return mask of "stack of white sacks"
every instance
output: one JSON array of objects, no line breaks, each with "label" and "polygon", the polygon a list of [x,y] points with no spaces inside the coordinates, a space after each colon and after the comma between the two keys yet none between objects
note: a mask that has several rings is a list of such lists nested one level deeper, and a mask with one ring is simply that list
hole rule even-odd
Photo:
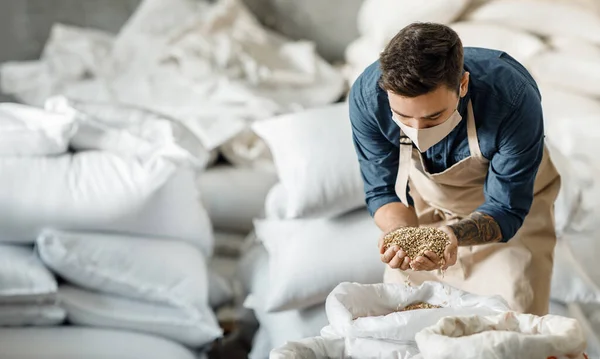
[{"label": "stack of white sacks", "polygon": [[[2,167],[0,179],[7,197],[0,199],[13,213],[0,219],[0,233],[14,242],[12,231],[31,242],[36,240],[40,259],[66,283],[59,290],[69,321],[76,324],[138,330],[166,337],[191,347],[201,347],[220,335],[213,313],[209,310],[231,302],[239,292],[235,285],[236,258],[244,238],[254,227],[252,219],[262,214],[267,193],[278,179],[269,148],[250,128],[253,122],[305,108],[330,104],[342,96],[346,86],[341,74],[317,55],[312,42],[288,40],[263,28],[240,1],[145,0],[117,35],[59,24],[54,26],[40,60],[1,64],[0,73],[2,91],[29,105],[46,108],[48,112],[71,118],[77,125],[64,140],[76,153],[61,151],[59,157],[19,158]],[[319,304],[333,287],[329,285],[313,302]],[[230,163],[213,166],[219,153]],[[339,214],[356,207],[352,205],[337,210]],[[347,121],[347,115],[339,115],[337,121]],[[27,235],[18,232],[27,228]]]},{"label": "stack of white sacks", "polygon": [[[164,119],[126,113],[137,110],[114,108],[110,118],[129,118],[129,122],[114,126],[99,116],[90,115],[93,109],[53,97],[47,104],[47,110],[10,103],[0,104],[0,210],[1,271],[1,326],[53,326],[66,322],[81,326],[124,330],[149,334],[168,339],[152,344],[152,338],[128,334],[132,346],[141,341],[163,354],[170,346],[173,357],[188,358],[193,354],[184,347],[200,349],[223,335],[209,304],[209,281],[206,262],[213,252],[213,236],[211,224],[199,196],[195,182],[196,159],[193,139],[174,123]],[[61,343],[47,349],[46,355],[119,353],[126,341],[111,348],[112,342],[104,342],[105,348],[95,352],[90,348],[82,347],[78,340],[103,340],[111,337],[110,332],[81,332],[62,330],[63,336],[52,331],[20,329],[8,332],[20,345],[3,346],[3,354],[29,355],[31,348],[21,344],[28,337],[60,339]]]},{"label": "stack of white sacks", "polygon": [[266,358],[271,348],[281,346],[287,341],[315,335],[327,324],[324,303],[328,294],[341,282],[376,283],[381,281],[384,267],[380,261],[376,245],[380,232],[365,208],[362,180],[353,147],[347,104],[343,103],[287,115],[256,123],[252,128],[267,144],[274,159],[279,181],[268,194],[265,206],[265,218],[255,220],[255,233],[257,241],[241,261],[240,268],[250,293],[245,305],[254,310],[261,325],[251,357],[258,359]]}]

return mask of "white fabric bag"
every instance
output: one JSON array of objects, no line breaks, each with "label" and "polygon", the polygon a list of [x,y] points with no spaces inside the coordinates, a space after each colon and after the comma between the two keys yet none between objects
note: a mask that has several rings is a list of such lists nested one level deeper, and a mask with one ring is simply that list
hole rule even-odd
[{"label": "white fabric bag", "polygon": [[268,331],[263,326],[259,326],[258,330],[254,336],[252,343],[252,349],[248,355],[248,359],[268,359],[269,355],[273,348],[272,348]]},{"label": "white fabric bag", "polygon": [[480,47],[504,51],[521,63],[526,66],[532,57],[544,50],[547,49],[547,45],[538,37],[521,30],[511,28],[495,24],[491,24],[472,22],[459,22],[449,26],[456,31],[465,47]]},{"label": "white fabric bag", "polygon": [[324,302],[330,292],[341,282],[375,283],[382,282],[384,268],[376,247],[376,242],[381,233],[366,210],[359,210],[334,219],[293,220],[255,220],[256,235],[264,244],[269,254],[270,267],[269,274],[269,291],[265,298],[265,310],[270,312],[304,308]]},{"label": "white fabric bag", "polygon": [[32,304],[6,304],[0,305],[0,326],[5,327],[39,326],[53,326],[62,324],[66,317],[66,312],[63,308],[56,304],[30,303]]},{"label": "white fabric bag", "polygon": [[[312,307],[300,310],[292,310],[275,313],[267,313],[264,308],[269,291],[269,255],[260,242],[253,244],[250,250],[246,251],[246,255],[241,259],[239,268],[242,281],[247,290],[252,293],[245,299],[244,307],[254,310],[256,316],[268,339],[269,351],[273,348],[281,346],[288,342],[319,335],[322,328],[327,325],[327,317],[323,303]],[[265,359],[266,357],[259,357],[260,352],[256,351],[257,359]],[[263,340],[263,345],[267,345],[267,340]]]},{"label": "white fabric bag", "polygon": [[343,103],[286,115],[255,123],[252,128],[267,142],[273,156],[280,181],[286,192],[285,218],[335,216],[364,206],[363,183],[353,143],[347,103]]},{"label": "white fabric bag", "polygon": [[[323,329],[322,335],[347,338],[368,338],[399,342],[413,341],[416,333],[425,328],[436,323],[443,317],[461,315],[491,315],[508,311],[508,305],[500,296],[492,296],[488,297],[471,294],[439,282],[424,282],[421,286],[415,287],[402,284],[380,284],[364,285],[353,283],[343,283],[337,286],[327,298],[326,307],[329,326]],[[442,308],[400,312],[405,306],[418,302],[423,302],[435,305],[442,306]]]},{"label": "white fabric bag", "polygon": [[7,245],[0,245],[0,305],[10,303],[14,304],[37,303],[54,300],[57,292],[57,283],[53,275],[44,265],[40,260],[31,247]]},{"label": "white fabric bag", "polygon": [[211,155],[191,131],[184,126],[159,114],[130,106],[120,104],[103,102],[79,101],[60,96],[47,99],[45,106],[46,110],[75,118],[78,125],[71,141],[71,147],[77,150],[102,150],[124,155],[137,156],[146,159],[155,155],[159,155],[179,163],[186,165],[190,164],[202,168],[206,167],[211,160]]},{"label": "white fabric bag", "polygon": [[[272,348],[279,347],[290,341],[295,341],[319,335],[320,331],[327,325],[327,317],[324,304],[314,306],[300,310],[293,310],[274,313],[266,313],[256,305],[257,308],[253,308],[260,325],[264,327],[269,336]],[[246,305],[250,307],[255,306],[249,301]]]},{"label": "white fabric bag", "polygon": [[566,316],[577,320],[584,332],[587,340],[587,346],[586,353],[589,358],[596,358],[600,357],[600,304],[594,303],[570,303],[566,305],[568,313]]},{"label": "white fabric bag", "polygon": [[316,337],[304,339],[296,342],[290,342],[283,346],[272,351],[269,358],[272,359],[322,359],[341,358],[364,359],[416,359],[419,352],[415,344],[402,344],[364,338],[333,338]]},{"label": "white fabric bag", "polygon": [[[558,234],[562,234],[563,232],[567,231],[568,227],[572,220],[576,215],[582,202],[582,184],[577,177],[577,172],[572,165],[570,160],[557,149],[549,140],[546,144],[549,151],[554,165],[561,176],[561,187],[557,198],[554,204],[555,206],[554,216],[555,220],[555,228]],[[559,141],[556,146],[560,145]]]},{"label": "white fabric bag", "polygon": [[248,233],[253,229],[253,219],[263,215],[267,194],[277,180],[277,174],[272,171],[223,165],[217,165],[200,174],[197,180],[199,190],[202,194],[203,202],[213,225],[216,229],[235,232]]},{"label": "white fabric bag", "polygon": [[[584,233],[570,234],[564,235],[558,239],[555,251],[553,273],[551,285],[551,299],[566,303],[579,302],[582,303],[600,303],[600,274],[597,269],[596,262],[594,257],[600,250],[600,245],[598,236],[591,232]],[[585,262],[591,260],[590,264]]]},{"label": "white fabric bag", "polygon": [[600,97],[600,59],[593,57],[584,57],[561,52],[550,51],[539,54],[532,59],[529,65],[530,70],[535,79],[578,94],[594,97]]},{"label": "white fabric bag", "polygon": [[[67,311],[68,321],[73,324],[86,326],[128,330],[145,333],[167,338],[190,347],[201,347],[211,342],[221,336],[221,330],[211,321],[199,321],[184,310],[159,304],[133,300],[122,297],[85,290],[70,286],[61,286],[59,293],[61,304]],[[212,317],[207,307],[206,318]]]},{"label": "white fabric bag", "polygon": [[68,281],[83,288],[143,301],[151,302],[186,310],[190,316],[207,322],[214,321],[214,317],[204,315],[208,306],[208,280],[205,259],[199,250],[184,242],[101,234],[45,231],[37,239],[37,249],[45,264]]},{"label": "white fabric bag", "polygon": [[181,239],[194,244],[203,250],[206,256],[211,254],[213,245],[212,228],[209,219],[199,199],[193,172],[185,169],[178,169],[171,163],[161,158],[143,161],[130,157],[121,157],[111,153],[89,151],[53,157],[0,157],[0,227],[0,242],[15,242],[32,243],[44,228],[127,233],[169,239]]},{"label": "white fabric bag", "polygon": [[592,97],[575,93],[572,91],[564,89],[562,85],[554,84],[536,79],[542,96],[542,105],[545,124],[549,127],[546,132],[548,131],[549,141],[554,141],[558,149],[561,139],[565,138],[560,132],[552,132],[552,126],[571,123],[584,117],[597,116],[600,114],[600,100],[596,99]]},{"label": "white fabric bag", "polygon": [[359,11],[358,18],[358,28],[361,35],[367,36],[377,44],[385,45],[398,32],[406,26],[416,21],[441,23],[447,24],[455,20],[466,8],[471,0],[434,0],[424,1],[402,0],[366,0]]},{"label": "white fabric bag", "polygon": [[586,40],[600,45],[600,18],[598,14],[566,2],[525,0],[503,0],[501,1],[489,1],[468,16],[468,20],[478,21],[476,22],[501,24],[508,27],[523,30],[547,37],[554,36],[567,36]]},{"label": "white fabric bag", "polygon": [[[595,58],[600,59],[600,45],[592,43],[583,39],[565,36],[554,36],[548,39],[549,45],[557,51],[564,53],[568,53],[573,56],[588,58]],[[600,2],[598,2],[598,3],[600,7]]]},{"label": "white fabric bag", "polygon": [[423,330],[416,335],[416,340],[424,359],[452,359],[460,357],[462,359],[504,359],[527,358],[549,358],[554,357],[562,359],[570,358],[577,359],[585,359],[584,352],[586,345],[586,341],[581,327],[577,321],[573,319],[549,315],[544,317],[508,312],[492,316],[449,316],[440,320],[437,324]]},{"label": "white fabric bag", "polygon": [[65,153],[69,145],[69,141],[77,128],[74,116],[67,114],[58,114],[46,111],[42,109],[14,103],[0,103],[0,156],[36,156],[53,155]]},{"label": "white fabric bag", "polygon": [[56,328],[20,328],[0,329],[0,344],[3,359],[29,359],[50,358],[73,359],[142,359],[196,359],[196,355],[183,346],[172,341],[154,336],[118,330],[110,330],[81,327],[58,327]]}]

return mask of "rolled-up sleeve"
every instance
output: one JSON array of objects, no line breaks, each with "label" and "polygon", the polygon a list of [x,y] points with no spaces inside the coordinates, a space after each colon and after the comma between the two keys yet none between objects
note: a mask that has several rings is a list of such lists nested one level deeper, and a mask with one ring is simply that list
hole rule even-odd
[{"label": "rolled-up sleeve", "polygon": [[544,147],[544,132],[542,108],[539,94],[532,85],[528,84],[523,87],[511,114],[503,122],[497,138],[498,150],[492,158],[484,188],[485,202],[477,211],[487,214],[493,217],[500,226],[504,242],[510,240],[520,228],[531,207],[533,199],[534,182],[542,159]]},{"label": "rolled-up sleeve", "polygon": [[[386,204],[394,202],[401,202],[395,191],[395,183],[398,171],[398,164],[399,158],[398,147],[391,143],[380,130],[375,117],[375,108],[370,109],[365,100],[360,79],[355,82],[349,96],[349,111],[352,128],[354,146],[357,154],[364,185],[367,206],[372,217],[378,209]],[[413,205],[412,200],[408,195],[407,187],[407,197],[409,205]],[[372,98],[367,101],[376,101],[374,93]]]}]

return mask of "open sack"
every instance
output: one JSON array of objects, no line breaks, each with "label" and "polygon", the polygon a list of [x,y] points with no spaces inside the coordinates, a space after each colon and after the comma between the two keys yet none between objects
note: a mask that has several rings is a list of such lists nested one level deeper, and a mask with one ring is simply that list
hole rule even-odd
[{"label": "open sack", "polygon": [[[313,359],[328,358],[383,358],[396,359],[415,358],[419,351],[414,340],[416,333],[427,327],[436,324],[442,317],[474,314],[484,316],[498,314],[509,310],[508,306],[502,298],[497,296],[490,297],[474,295],[439,282],[426,282],[417,287],[400,284],[380,284],[366,285],[354,283],[343,283],[337,286],[327,298],[326,307],[329,325],[321,330],[321,336],[287,344],[271,353],[271,359],[309,358]],[[409,310],[402,311],[407,305],[422,302],[443,307],[438,309]]]},{"label": "open sack", "polygon": [[550,315],[542,317],[526,314],[519,314],[512,312],[508,312],[499,315],[483,317],[479,316],[447,317],[441,320],[435,325],[423,330],[416,335],[416,341],[424,359],[448,359],[452,358],[471,359],[508,359],[521,358],[544,359],[548,358],[565,359],[582,359],[587,358],[584,352],[586,345],[584,333],[577,320],[573,319]]}]

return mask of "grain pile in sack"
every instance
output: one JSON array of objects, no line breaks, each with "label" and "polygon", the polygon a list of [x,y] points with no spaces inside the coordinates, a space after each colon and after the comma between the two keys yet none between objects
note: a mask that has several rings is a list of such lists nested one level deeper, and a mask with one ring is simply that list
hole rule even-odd
[{"label": "grain pile in sack", "polygon": [[584,353],[586,342],[582,329],[576,320],[562,317],[549,315],[542,317],[526,314],[519,314],[511,312],[490,316],[448,316],[432,326],[424,329],[416,335],[416,340],[422,355],[424,359],[496,359],[539,358],[582,359],[587,358]]},{"label": "grain pile in sack", "polygon": [[[435,324],[440,318],[451,315],[473,314],[482,315],[490,315],[510,310],[507,304],[500,296],[487,297],[471,294],[442,283],[434,282],[426,282],[417,287],[400,284],[384,284],[364,285],[349,283],[343,283],[337,286],[330,294],[327,299],[326,306],[328,319],[330,324],[323,332],[346,338],[368,338],[397,341],[413,341],[416,333],[427,326]],[[438,309],[403,311],[404,307],[416,303],[426,303],[442,307]]]},{"label": "grain pile in sack", "polygon": [[[492,315],[509,311],[508,305],[502,298],[477,296],[437,282],[426,282],[418,287],[414,287],[396,284],[381,284],[365,285],[354,283],[343,283],[337,286],[327,298],[326,307],[329,324],[321,332],[321,336],[287,344],[271,353],[271,359],[296,358],[338,358],[342,357],[363,358],[412,358],[418,354],[415,339],[416,333],[425,328],[438,322],[441,318],[459,313],[466,314]],[[441,307],[428,309],[417,309],[421,307]]]}]

